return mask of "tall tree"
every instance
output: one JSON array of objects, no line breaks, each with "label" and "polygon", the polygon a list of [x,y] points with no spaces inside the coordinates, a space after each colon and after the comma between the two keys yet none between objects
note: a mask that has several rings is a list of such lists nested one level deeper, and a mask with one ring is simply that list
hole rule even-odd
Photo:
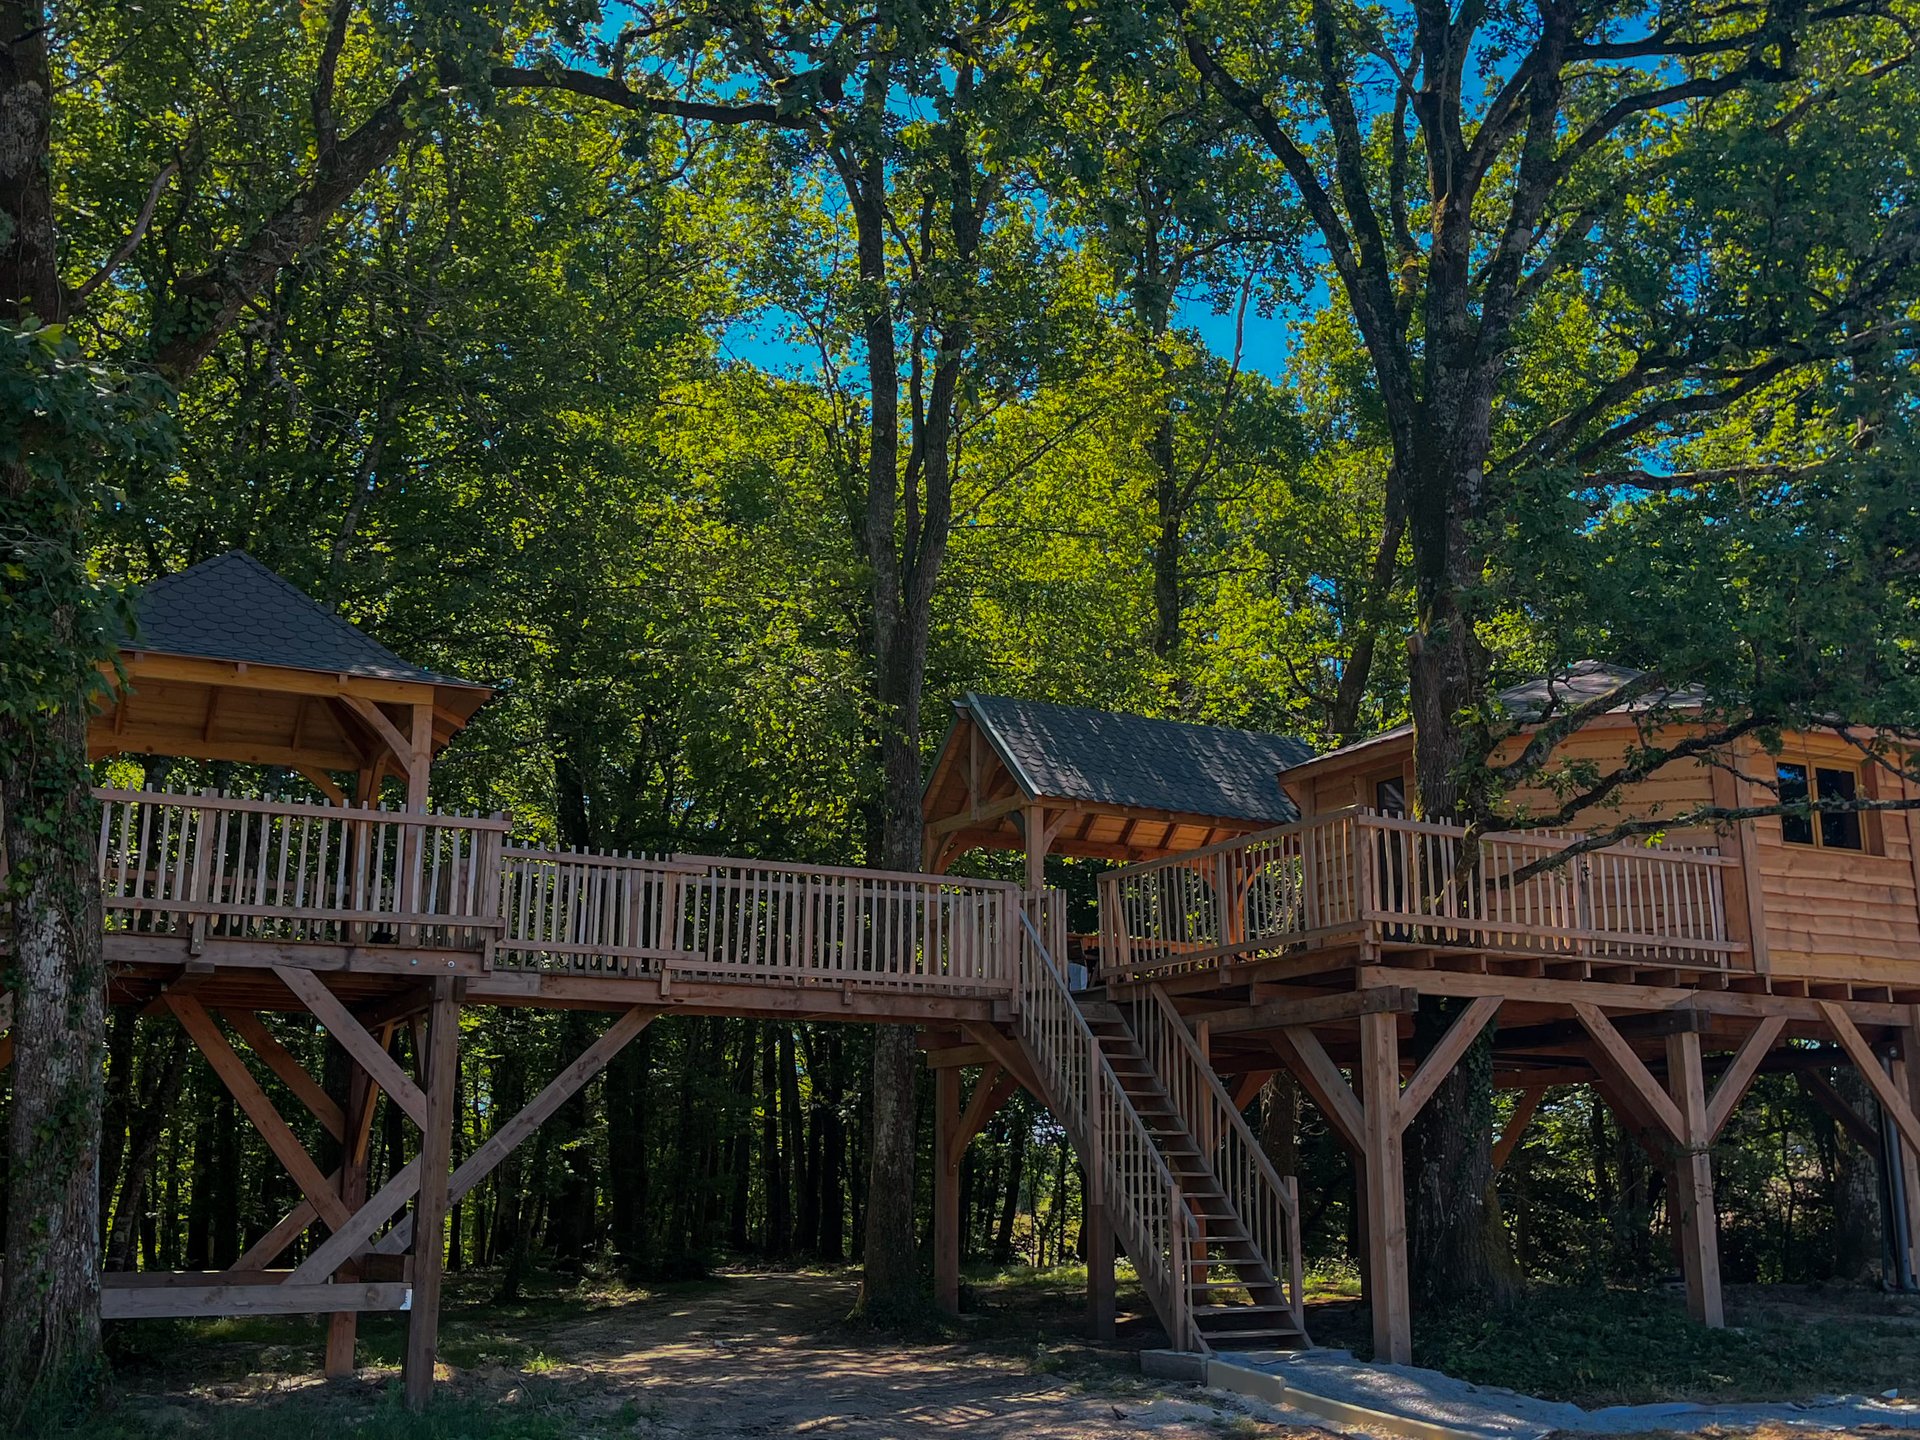
[{"label": "tall tree", "polygon": [[[1911,350],[1916,235],[1909,126],[1854,128],[1851,116],[1910,112],[1913,13],[1895,0],[1722,9],[1550,0],[1510,8],[1416,3],[1404,11],[1318,0],[1306,10],[1174,0],[1167,13],[1169,41],[1282,167],[1318,233],[1337,292],[1363,343],[1391,438],[1386,511],[1407,524],[1416,604],[1408,641],[1418,809],[1483,824],[1509,775],[1487,762],[1504,731],[1490,700],[1504,600],[1487,583],[1509,547],[1563,551],[1583,538],[1593,510],[1567,501],[1600,491],[1617,504],[1627,483],[1712,500],[1722,515],[1737,511],[1726,466],[1691,468],[1686,444],[1764,392],[1778,399]],[[1440,1220],[1420,1248],[1419,1289],[1453,1298],[1502,1289],[1497,1245],[1485,1223],[1490,1115],[1483,1064],[1470,1057],[1422,1119],[1414,1178]],[[1746,707],[1776,654],[1724,658],[1710,678]],[[1804,706],[1830,675],[1794,664],[1789,687]],[[1731,467],[1739,478],[1765,480],[1769,457]],[[1119,33],[1138,35],[1137,11],[1114,14]],[[1867,388],[1911,385],[1910,377],[1880,377]],[[1552,364],[1577,339],[1579,364]]]},{"label": "tall tree", "polygon": [[[109,634],[84,557],[102,448],[135,454],[154,443],[131,388],[102,366],[112,359],[177,387],[204,362],[284,267],[322,236],[367,179],[384,167],[448,89],[482,90],[508,14],[577,27],[579,7],[565,3],[529,16],[525,6],[430,0],[391,25],[352,0],[314,8],[311,31],[221,0],[164,0],[137,8],[86,0],[8,0],[0,10],[0,316],[9,326],[2,536],[10,562],[0,572],[11,627],[0,668],[0,807],[4,807],[18,1035],[11,1128],[15,1153],[38,1157],[9,1197],[6,1278],[0,1298],[0,1416],[16,1417],[43,1397],[69,1397],[98,1367],[100,1070],[105,1011],[98,898],[91,865],[85,718]],[[83,131],[118,113],[130,128],[91,150],[99,158],[166,154],[104,212],[125,218],[121,233],[100,237],[94,212],[75,215],[74,235],[63,237],[52,186],[55,104],[48,45],[56,35],[68,44],[77,81],[63,90],[63,112]],[[121,286],[175,180],[246,154],[245,184],[178,187],[169,242],[162,257],[141,256],[141,285]],[[271,116],[277,145],[263,144],[260,115],[234,112],[232,93],[271,93],[263,69],[305,90],[307,106]],[[96,260],[76,277],[61,270],[62,240],[91,241]],[[98,354],[69,349],[71,324],[111,312],[115,323],[87,327]],[[288,156],[283,174],[261,173],[265,155]]]},{"label": "tall tree", "polygon": [[[1003,8],[968,4],[887,3],[874,12],[833,0],[776,9],[688,6],[682,23],[631,27],[597,50],[598,69],[580,69],[557,57],[495,73],[495,83],[550,87],[628,108],[644,107],[674,76],[685,77],[678,101],[684,111],[719,121],[762,125],[779,134],[806,196],[835,196],[841,223],[829,226],[825,283],[795,297],[822,350],[840,506],[865,574],[864,615],[874,755],[869,859],[882,868],[915,869],[920,862],[921,715],[934,606],[953,521],[955,474],[966,432],[964,417],[995,389],[1017,385],[1030,347],[1032,271],[1013,263],[1026,228],[1010,196],[1022,119],[1033,103],[1024,79],[1001,61],[1019,42],[1018,17]],[[913,1220],[917,1054],[910,1029],[875,1029],[863,1305],[880,1318],[917,1308],[922,1288]]]}]

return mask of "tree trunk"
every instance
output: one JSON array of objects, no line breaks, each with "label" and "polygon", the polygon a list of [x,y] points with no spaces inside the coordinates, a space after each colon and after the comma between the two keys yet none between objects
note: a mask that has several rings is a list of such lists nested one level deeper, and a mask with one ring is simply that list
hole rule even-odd
[{"label": "tree trunk", "polygon": [[995,1264],[1006,1265],[1012,1262],[1015,1221],[1024,1175],[1030,1120],[1023,1110],[1020,1120],[1014,1126],[1009,1140],[1006,1185],[994,1248]]},{"label": "tree trunk", "polygon": [[843,1047],[838,1027],[829,1026],[826,1039],[827,1057],[827,1091],[818,1113],[821,1132],[821,1161],[819,1179],[819,1216],[816,1252],[821,1259],[837,1264],[844,1256],[847,1199],[842,1178],[847,1138],[840,1108],[844,1092]]},{"label": "tree trunk", "polygon": [[[552,1242],[557,1259],[574,1270],[583,1267],[594,1245],[597,1198],[596,1163],[591,1131],[593,1081],[582,1085],[560,1106],[549,1126],[559,1161],[559,1189],[553,1199]],[[597,1039],[590,1011],[568,1010],[560,1026],[560,1045],[562,1056],[577,1056]]]},{"label": "tree trunk", "polygon": [[[1470,526],[1486,451],[1464,403],[1451,412],[1444,396],[1430,400],[1419,444],[1437,450],[1412,467],[1407,511],[1415,574],[1416,627],[1409,646],[1416,802],[1418,818],[1475,825],[1485,814],[1484,764],[1490,745],[1481,712],[1487,694],[1488,658],[1461,600],[1479,581]],[[1411,1294],[1419,1304],[1509,1303],[1520,1287],[1493,1193],[1492,1025],[1477,1038],[1409,1128],[1406,1147]],[[1465,1002],[1424,999],[1415,1023],[1416,1047],[1423,1055],[1444,1033]],[[1477,870],[1476,842],[1470,830],[1454,883],[1472,884]]]},{"label": "tree trunk", "polygon": [[[166,1121],[174,1115],[185,1069],[187,1037],[175,1026],[166,1037],[163,1057],[150,1056],[142,1070],[142,1105],[133,1123],[129,1150],[106,1248],[106,1269],[117,1271],[134,1270],[134,1247],[144,1218],[146,1185],[152,1173]],[[152,1078],[155,1065],[159,1068],[157,1080]]]},{"label": "tree trunk", "polygon": [[796,1212],[805,1211],[807,1189],[806,1136],[800,1098],[793,1026],[787,1024],[777,1025],[777,1075],[780,1098],[783,1166],[786,1182],[783,1191],[783,1206],[788,1218],[788,1252],[808,1248],[812,1235],[806,1231],[804,1219],[796,1219]]},{"label": "tree trunk", "polygon": [[[1843,1130],[1836,1135],[1832,1190],[1833,1202],[1833,1277],[1845,1281],[1860,1281],[1879,1271],[1883,1257],[1878,1156],[1861,1150]],[[1834,1073],[1834,1087],[1858,1115],[1873,1118],[1878,1114],[1871,1090],[1855,1066],[1839,1066]]]},{"label": "tree trunk", "polygon": [[759,1027],[759,1046],[761,1053],[761,1151],[764,1205],[763,1253],[770,1257],[785,1257],[791,1246],[787,1158],[782,1141],[781,1088],[778,1071],[778,1044],[772,1025],[764,1024]]},{"label": "tree trunk", "polygon": [[[92,860],[93,804],[88,787],[84,685],[92,678],[75,599],[87,589],[82,529],[86,508],[26,455],[0,466],[0,532],[9,536],[3,610],[11,612],[5,647],[28,644],[41,654],[0,659],[0,842],[6,857],[5,899],[11,911],[15,1051],[9,1124],[10,1175],[0,1309],[0,1424],[63,1412],[91,1388],[99,1369],[100,1155],[105,1004],[101,909]],[[61,323],[65,306],[57,269],[50,172],[50,72],[43,0],[0,0],[0,235],[0,319]],[[46,694],[42,670],[50,647],[58,693]]]},{"label": "tree trunk", "polygon": [[610,1162],[608,1179],[611,1238],[614,1252],[629,1278],[643,1275],[650,1256],[648,1237],[651,1180],[648,1149],[647,1120],[651,1106],[651,1026],[626,1046],[609,1067],[606,1091]]},{"label": "tree trunk", "polygon": [[239,1257],[241,1169],[240,1156],[243,1138],[239,1132],[240,1119],[232,1095],[222,1086],[214,1118],[211,1213],[209,1257],[212,1268],[225,1269]]},{"label": "tree trunk", "polygon": [[[1408,1189],[1407,1215],[1411,1293],[1416,1305],[1441,1309],[1486,1302],[1507,1303],[1519,1292],[1519,1277],[1510,1254],[1493,1188],[1492,1029],[1490,1025],[1438,1088],[1406,1135],[1405,1167]],[[1423,1056],[1445,1033],[1466,1002],[1423,997],[1415,1022],[1415,1046]]]},{"label": "tree trunk", "polygon": [[1297,1175],[1299,1168],[1300,1089],[1289,1071],[1279,1069],[1262,1086],[1260,1097],[1260,1125],[1259,1136],[1263,1150],[1279,1176]]}]

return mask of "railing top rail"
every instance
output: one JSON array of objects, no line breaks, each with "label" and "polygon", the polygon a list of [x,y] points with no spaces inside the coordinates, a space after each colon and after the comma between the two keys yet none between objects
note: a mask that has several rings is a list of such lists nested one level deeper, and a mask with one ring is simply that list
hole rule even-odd
[{"label": "railing top rail", "polygon": [[1024,888],[1018,883],[970,877],[935,875],[922,872],[887,870],[750,857],[677,853],[671,857],[673,862],[694,867],[702,871],[717,867],[751,868],[802,874],[882,881],[910,882],[927,888],[1021,893]]},{"label": "railing top rail", "polygon": [[[1026,930],[1034,955],[1067,1002],[1064,1008],[1076,1036],[1085,1044],[1091,1063],[1096,1066],[1109,1096],[1119,1096],[1124,1094],[1110,1062],[1094,1036],[1078,1004],[1073,1002],[1072,993],[1025,906],[1016,906],[1019,924]],[[1144,1153],[1153,1168],[1156,1180],[1170,1190],[1178,1190],[1175,1178],[1137,1113],[1128,1105],[1124,1113],[1131,1122],[1128,1128],[1144,1139]],[[1095,1122],[1089,1111],[1089,1123]]]},{"label": "railing top rail", "polygon": [[707,865],[689,862],[683,857],[654,857],[625,855],[587,850],[569,850],[527,845],[509,845],[502,848],[503,860],[536,861],[636,869],[650,872],[693,875],[705,873]]},{"label": "railing top rail", "polygon": [[283,814],[359,822],[394,823],[431,827],[507,832],[513,827],[511,817],[501,812],[486,816],[439,812],[414,812],[301,800],[264,800],[219,794],[92,787],[93,798],[102,802],[159,804],[235,812]]},{"label": "railing top rail", "polygon": [[1220,854],[1235,853],[1259,844],[1315,829],[1327,827],[1362,814],[1359,806],[1322,813],[1309,818],[1233,837],[1198,848],[1134,863],[1104,873],[1102,880],[1116,880],[1171,867],[1184,867],[1197,860]]},{"label": "railing top rail", "polygon": [[[1723,855],[1715,847],[1641,845],[1623,839],[1612,845],[1584,853],[1612,855],[1623,854],[1673,862],[1694,862],[1713,865],[1731,865],[1739,863],[1734,858]],[[1364,808],[1357,811],[1357,821],[1363,828],[1464,839],[1466,827],[1452,823],[1419,820]],[[1570,848],[1586,838],[1583,834],[1531,829],[1482,831],[1480,843],[1522,845],[1544,850],[1560,850]]]}]

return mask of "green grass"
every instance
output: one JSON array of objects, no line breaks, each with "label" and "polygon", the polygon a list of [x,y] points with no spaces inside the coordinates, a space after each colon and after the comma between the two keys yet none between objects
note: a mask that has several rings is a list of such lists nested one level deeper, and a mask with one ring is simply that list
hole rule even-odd
[{"label": "green grass", "polygon": [[1838,1295],[1832,1308],[1852,1312],[1844,1318],[1796,1311],[1776,1297],[1746,1297],[1732,1308],[1730,1328],[1715,1331],[1693,1323],[1679,1298],[1670,1294],[1541,1287],[1509,1311],[1458,1313],[1415,1325],[1415,1361],[1464,1379],[1587,1406],[1665,1401],[1789,1400],[1842,1392],[1874,1394],[1896,1386],[1909,1386],[1920,1371],[1920,1318],[1900,1314],[1902,1306],[1863,1291]]}]

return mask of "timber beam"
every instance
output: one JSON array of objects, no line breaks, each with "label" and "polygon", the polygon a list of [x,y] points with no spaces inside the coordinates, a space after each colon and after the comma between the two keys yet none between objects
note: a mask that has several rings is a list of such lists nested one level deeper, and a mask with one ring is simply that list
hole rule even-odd
[{"label": "timber beam", "polygon": [[1287,1029],[1345,1021],[1373,1013],[1412,1014],[1418,1009],[1418,991],[1410,987],[1387,986],[1291,1000],[1267,1000],[1244,1008],[1209,1011],[1202,1016],[1214,1036],[1251,1032]]},{"label": "timber beam", "polygon": [[1690,1007],[1709,1014],[1755,1020],[1777,1015],[1793,1022],[1827,1025],[1826,1007],[1837,1009],[1855,1024],[1897,1031],[1907,1026],[1911,1006],[1875,1001],[1845,1001],[1728,990],[1628,984],[1601,981],[1412,969],[1394,966],[1363,966],[1354,971],[1354,983],[1359,989],[1409,987],[1421,993],[1459,997],[1497,996],[1506,1000],[1564,1008],[1580,1002],[1614,1011],[1655,1012]]}]

